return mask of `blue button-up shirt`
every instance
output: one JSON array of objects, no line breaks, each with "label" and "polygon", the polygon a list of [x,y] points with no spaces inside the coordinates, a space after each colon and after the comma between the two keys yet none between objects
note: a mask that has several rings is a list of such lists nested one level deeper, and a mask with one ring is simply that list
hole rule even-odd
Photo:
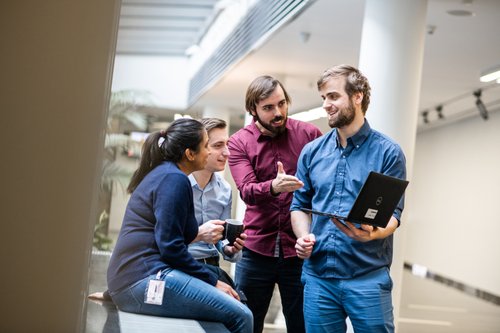
[{"label": "blue button-up shirt", "polygon": [[[406,177],[405,157],[399,145],[386,136],[370,128],[367,120],[356,134],[348,139],[345,149],[341,146],[336,128],[305,146],[300,156],[296,176],[304,182],[304,187],[294,192],[294,196],[290,210],[300,210],[300,208],[311,208],[315,210],[330,212],[346,217],[370,171],[375,171],[402,179]],[[361,242],[352,239],[339,230],[328,217],[312,215],[311,233],[317,238],[310,258],[305,260],[303,269],[305,273],[321,277],[334,278],[352,278],[391,264],[393,248],[393,239],[392,235],[384,239]],[[393,213],[399,222],[403,208],[403,198]]]},{"label": "blue button-up shirt", "polygon": [[[199,226],[211,220],[223,220],[231,218],[232,195],[230,186],[218,173],[214,173],[211,179],[207,184],[204,189],[200,188],[192,174],[188,175],[192,187],[195,216]],[[227,256],[222,249],[222,245],[220,241],[216,245],[200,241],[189,245],[189,251],[195,259],[200,259],[219,256],[219,252],[223,254],[224,259],[233,262],[238,261],[241,257],[241,251],[232,256]]]}]

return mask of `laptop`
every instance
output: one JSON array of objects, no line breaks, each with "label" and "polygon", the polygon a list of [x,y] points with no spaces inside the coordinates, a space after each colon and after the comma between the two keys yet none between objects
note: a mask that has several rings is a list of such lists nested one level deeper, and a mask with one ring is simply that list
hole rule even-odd
[{"label": "laptop", "polygon": [[385,228],[387,225],[409,182],[398,178],[371,171],[361,189],[350,211],[347,216],[341,216],[326,212],[322,212],[305,208],[300,209],[305,212],[334,218],[342,221],[346,220],[353,223],[368,224],[373,226]]}]

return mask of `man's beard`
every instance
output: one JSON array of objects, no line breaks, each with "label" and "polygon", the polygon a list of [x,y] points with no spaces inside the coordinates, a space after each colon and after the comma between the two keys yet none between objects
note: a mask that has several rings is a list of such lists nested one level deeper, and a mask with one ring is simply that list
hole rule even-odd
[{"label": "man's beard", "polygon": [[275,127],[270,124],[272,123],[266,123],[261,120],[257,113],[256,111],[254,116],[253,114],[253,118],[255,122],[259,122],[259,124],[267,130],[276,135],[279,135],[285,132],[287,120],[288,112],[285,117],[281,116],[274,117],[271,121],[279,121],[284,119],[283,125],[279,127]]},{"label": "man's beard", "polygon": [[355,117],[355,109],[351,101],[349,101],[349,105],[346,107],[338,110],[336,116],[336,118],[331,119],[330,118],[328,123],[331,128],[340,128],[348,125],[352,123]]}]

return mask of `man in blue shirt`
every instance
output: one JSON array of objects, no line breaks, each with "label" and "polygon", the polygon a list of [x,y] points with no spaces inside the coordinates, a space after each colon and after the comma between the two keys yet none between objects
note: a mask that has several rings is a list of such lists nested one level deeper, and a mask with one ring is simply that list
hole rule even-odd
[{"label": "man in blue shirt", "polygon": [[300,155],[296,176],[304,182],[304,186],[296,191],[290,208],[293,230],[297,237],[296,250],[299,257],[305,259],[302,278],[304,285],[304,314],[307,332],[346,332],[346,317],[350,317],[355,332],[394,332],[393,308],[391,298],[392,282],[389,273],[393,249],[393,234],[398,227],[403,207],[402,199],[385,229],[343,221],[304,213],[299,209],[308,208],[346,216],[370,171],[375,171],[402,179],[406,177],[405,157],[399,145],[386,136],[372,129],[364,117],[370,101],[370,88],[367,78],[357,69],[347,65],[339,65],[326,70],[318,80],[317,86],[323,100],[323,107],[327,113],[329,125],[333,130],[305,146]]},{"label": "man in blue shirt", "polygon": [[220,119],[212,118],[205,118],[201,120],[207,131],[209,139],[208,143],[211,153],[208,158],[207,163],[204,169],[190,173],[189,178],[193,191],[193,196],[195,216],[199,226],[198,236],[189,246],[188,250],[194,258],[203,263],[219,266],[219,251],[223,256],[223,258],[231,262],[237,262],[241,257],[241,253],[246,237],[244,233],[235,241],[234,246],[223,245],[221,240],[224,227],[224,220],[231,218],[232,193],[230,185],[216,172],[224,171],[229,154],[227,145],[228,141],[228,132],[226,122]]}]

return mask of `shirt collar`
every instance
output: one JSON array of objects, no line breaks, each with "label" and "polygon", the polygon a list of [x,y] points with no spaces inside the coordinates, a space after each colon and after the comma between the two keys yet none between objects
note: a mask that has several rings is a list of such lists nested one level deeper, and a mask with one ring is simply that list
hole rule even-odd
[{"label": "shirt collar", "polygon": [[[367,138],[370,132],[371,128],[369,124],[367,119],[365,117],[364,122],[364,123],[357,133],[351,137],[347,139],[351,141],[355,147],[360,147]],[[335,140],[336,148],[339,148],[340,146],[339,138],[337,129],[335,129]]]},{"label": "shirt collar", "polygon": [[[216,173],[213,173],[211,178],[205,187],[204,191],[205,190],[209,189],[216,184],[219,186],[220,186],[220,181],[217,176]],[[192,174],[189,174],[188,178],[189,178],[192,188],[196,188],[201,190],[195,178]]]},{"label": "shirt collar", "polygon": [[192,187],[198,186],[197,185],[197,183],[195,178],[191,173],[190,175],[189,173],[188,178],[190,181]]}]

